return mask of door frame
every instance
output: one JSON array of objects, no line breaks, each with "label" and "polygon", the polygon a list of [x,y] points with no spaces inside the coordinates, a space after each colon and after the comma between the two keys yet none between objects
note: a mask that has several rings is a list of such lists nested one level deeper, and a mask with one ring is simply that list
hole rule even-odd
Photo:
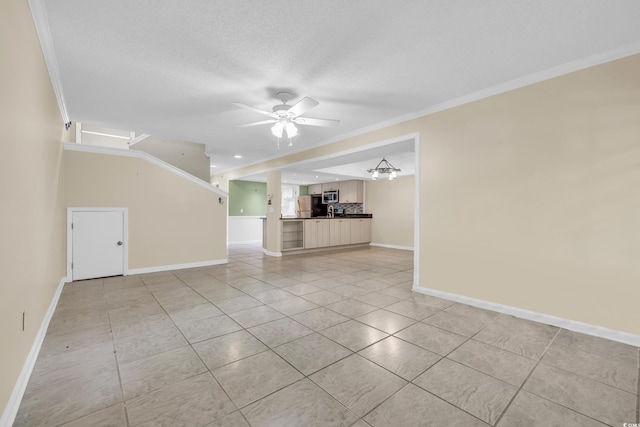
[{"label": "door frame", "polygon": [[67,233],[67,257],[66,261],[67,281],[69,282],[73,281],[73,278],[71,265],[73,260],[72,256],[73,250],[72,221],[74,212],[121,212],[123,215],[123,237],[124,241],[123,248],[123,276],[127,276],[128,274],[128,208],[120,208],[108,207],[104,208],[94,207],[67,207],[67,219],[66,223]]}]

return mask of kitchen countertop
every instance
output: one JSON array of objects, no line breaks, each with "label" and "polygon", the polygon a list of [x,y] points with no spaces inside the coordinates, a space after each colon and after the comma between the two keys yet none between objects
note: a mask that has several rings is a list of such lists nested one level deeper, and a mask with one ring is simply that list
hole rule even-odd
[{"label": "kitchen countertop", "polygon": [[319,216],[317,217],[305,218],[289,217],[281,218],[281,220],[303,220],[326,219],[349,219],[368,218],[372,218],[372,214],[346,214],[348,215],[340,216],[337,215],[332,218],[329,218],[325,216]]}]

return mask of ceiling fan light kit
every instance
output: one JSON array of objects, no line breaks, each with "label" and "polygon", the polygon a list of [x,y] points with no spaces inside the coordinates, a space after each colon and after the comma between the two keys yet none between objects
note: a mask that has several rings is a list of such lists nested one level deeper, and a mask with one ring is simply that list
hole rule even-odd
[{"label": "ceiling fan light kit", "polygon": [[271,132],[278,140],[278,149],[280,140],[285,134],[289,141],[289,146],[293,145],[291,139],[300,134],[296,124],[326,127],[336,126],[339,122],[338,120],[326,119],[304,118],[300,116],[319,104],[319,102],[309,97],[305,97],[292,106],[286,104],[293,96],[286,92],[281,92],[276,95],[283,103],[274,106],[271,112],[242,103],[234,103],[234,105],[271,117],[272,119],[240,125],[238,127],[247,127],[272,123]]},{"label": "ceiling fan light kit", "polygon": [[378,180],[380,174],[388,174],[388,179],[393,180],[397,178],[397,173],[402,170],[394,167],[390,162],[388,162],[384,157],[378,164],[375,168],[368,169],[367,172],[372,173],[372,180]]}]

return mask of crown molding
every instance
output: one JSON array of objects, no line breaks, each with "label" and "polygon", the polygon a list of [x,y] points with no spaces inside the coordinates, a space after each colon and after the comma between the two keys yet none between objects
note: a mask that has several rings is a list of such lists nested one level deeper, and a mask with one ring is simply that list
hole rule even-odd
[{"label": "crown molding", "polygon": [[49,74],[54,92],[56,97],[63,122],[66,126],[70,126],[70,119],[66,105],[62,83],[60,75],[59,68],[50,29],[44,0],[29,0],[29,5],[42,50],[45,61]]}]

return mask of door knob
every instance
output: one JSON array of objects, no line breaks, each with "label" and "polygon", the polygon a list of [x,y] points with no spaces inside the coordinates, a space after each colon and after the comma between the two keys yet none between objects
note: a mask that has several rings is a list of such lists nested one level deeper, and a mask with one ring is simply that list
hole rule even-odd
[{"label": "door knob", "polygon": [[119,246],[123,245],[123,242],[122,241],[118,241],[117,244]]}]

